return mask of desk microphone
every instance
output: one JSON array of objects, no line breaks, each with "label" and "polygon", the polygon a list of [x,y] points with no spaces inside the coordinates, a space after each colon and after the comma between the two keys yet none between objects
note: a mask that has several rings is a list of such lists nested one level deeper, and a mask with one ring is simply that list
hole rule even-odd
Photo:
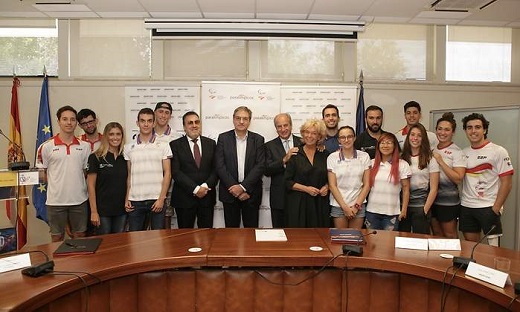
[{"label": "desk microphone", "polygon": [[470,264],[468,263],[473,262],[477,263],[473,257],[476,247],[486,238],[491,234],[491,232],[495,230],[496,226],[497,225],[493,225],[490,229],[473,247],[469,258],[467,257],[454,257],[453,260],[453,265],[456,267],[465,268]]},{"label": "desk microphone", "polygon": [[344,255],[361,256],[363,253],[363,247],[359,245],[366,236],[373,235],[377,234],[377,231],[374,230],[366,234],[360,235],[359,234],[358,240],[355,245],[342,245],[342,251]]},{"label": "desk microphone", "polygon": [[0,135],[7,139],[21,154],[22,158],[22,161],[15,161],[11,162],[8,164],[8,168],[13,171],[25,170],[29,169],[30,165],[30,163],[26,161],[26,158],[24,153],[22,147],[17,144],[11,140],[8,136],[7,137],[1,129],[0,130]]}]

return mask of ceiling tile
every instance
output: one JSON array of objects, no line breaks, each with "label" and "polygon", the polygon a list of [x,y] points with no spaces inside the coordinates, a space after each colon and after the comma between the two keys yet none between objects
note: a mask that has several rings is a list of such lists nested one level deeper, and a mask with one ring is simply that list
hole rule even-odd
[{"label": "ceiling tile", "polygon": [[308,15],[313,5],[314,0],[256,0],[256,13],[282,13],[303,14]]},{"label": "ceiling tile", "polygon": [[347,0],[349,1],[341,0],[316,0],[311,13],[313,14],[334,15],[350,15],[359,16],[364,14],[376,0]]},{"label": "ceiling tile", "polygon": [[206,17],[206,13],[249,13],[254,15],[255,11],[255,0],[217,0],[219,1],[211,0],[197,0],[203,13]]}]

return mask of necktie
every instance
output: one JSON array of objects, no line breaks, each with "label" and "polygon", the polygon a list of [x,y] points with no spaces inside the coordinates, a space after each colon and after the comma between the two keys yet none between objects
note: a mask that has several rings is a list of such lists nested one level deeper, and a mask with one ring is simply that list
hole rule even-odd
[{"label": "necktie", "polygon": [[286,152],[286,154],[289,150],[290,149],[289,140],[284,140],[284,148]]},{"label": "necktie", "polygon": [[193,151],[195,162],[198,168],[200,168],[201,160],[201,156],[200,149],[198,143],[197,144],[198,139],[193,139],[192,141],[194,144]]}]

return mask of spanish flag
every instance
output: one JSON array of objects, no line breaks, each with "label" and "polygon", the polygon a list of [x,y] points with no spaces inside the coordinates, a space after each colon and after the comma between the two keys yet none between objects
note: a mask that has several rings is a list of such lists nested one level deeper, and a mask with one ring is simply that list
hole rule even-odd
[{"label": "spanish flag", "polygon": [[[9,144],[8,153],[8,163],[10,163],[24,160],[23,152],[18,147],[22,147],[21,129],[20,124],[18,100],[18,96],[17,92],[20,82],[18,78],[14,76],[13,81],[11,104],[10,125],[10,139],[17,145]],[[17,236],[17,248],[20,249],[27,243],[27,209],[28,201],[25,186],[19,186],[17,191],[19,200],[17,202],[16,230]],[[10,211],[10,207],[8,207],[8,211]]]}]

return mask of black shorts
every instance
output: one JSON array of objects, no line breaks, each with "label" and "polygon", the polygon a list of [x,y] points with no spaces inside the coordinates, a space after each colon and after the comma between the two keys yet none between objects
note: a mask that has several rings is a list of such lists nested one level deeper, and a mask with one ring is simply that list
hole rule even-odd
[{"label": "black shorts", "polygon": [[446,206],[433,204],[431,208],[432,214],[432,218],[434,218],[440,222],[447,222],[455,220],[460,217],[460,211],[461,207],[459,203],[459,205],[450,206]]},{"label": "black shorts", "polygon": [[502,234],[501,216],[496,214],[492,209],[492,207],[478,208],[470,208],[462,206],[461,205],[461,209],[459,223],[459,230],[464,233],[464,232],[471,233],[480,233],[481,231],[484,233],[488,233],[492,226],[495,225],[496,227],[490,234]]}]

